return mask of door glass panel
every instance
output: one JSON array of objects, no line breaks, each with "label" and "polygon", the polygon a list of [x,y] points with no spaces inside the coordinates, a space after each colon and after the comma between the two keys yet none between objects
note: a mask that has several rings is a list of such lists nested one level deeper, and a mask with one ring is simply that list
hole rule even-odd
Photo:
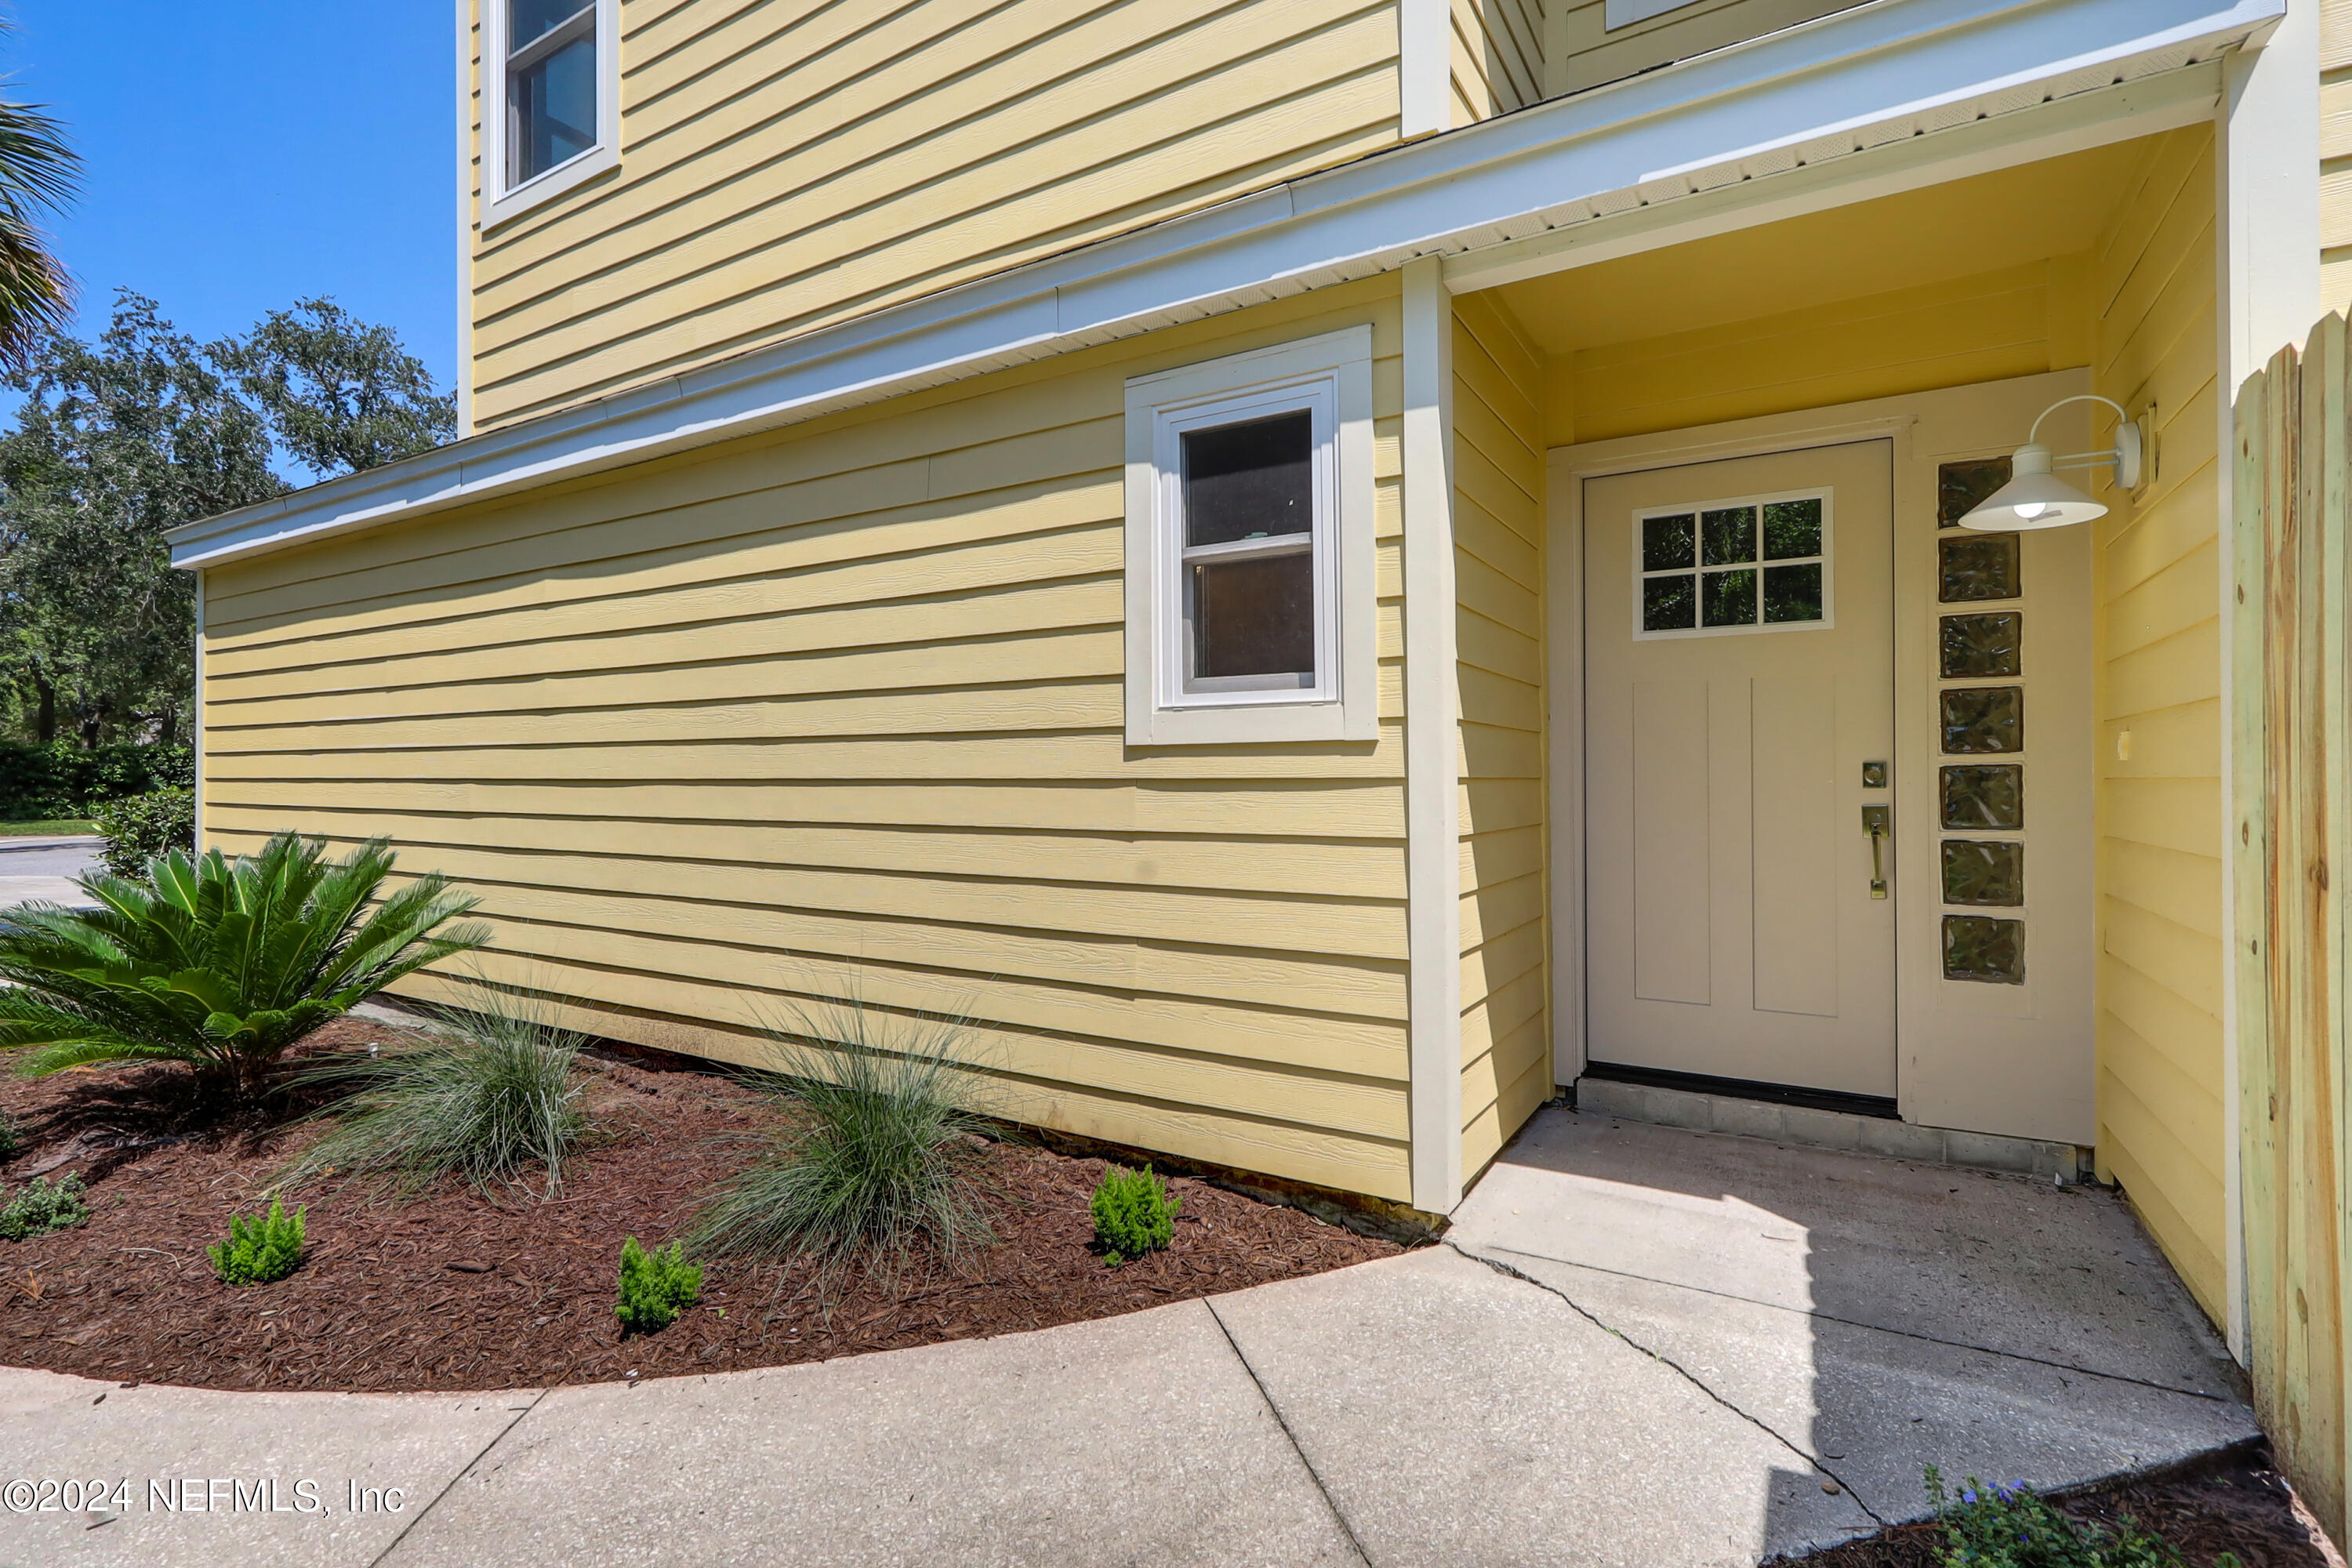
[{"label": "door glass panel", "polygon": [[2011,611],[1942,616],[1939,627],[1939,672],[1944,679],[1981,679],[2016,677],[2021,674],[2021,614]]},{"label": "door glass panel", "polygon": [[2026,978],[2022,921],[1977,916],[1947,916],[1942,922],[1944,975],[1948,980],[2022,985]]},{"label": "door glass panel", "polygon": [[1702,515],[1702,531],[1705,546],[1705,565],[1747,563],[1756,559],[1755,510],[1752,506],[1706,510]]},{"label": "door glass panel", "polygon": [[1647,518],[1643,524],[1643,571],[1656,572],[1690,568],[1695,565],[1696,519],[1691,513]]},{"label": "door glass panel", "polygon": [[1817,563],[1768,566],[1763,572],[1763,619],[1769,624],[1822,620],[1822,567]]},{"label": "door glass panel", "polygon": [[1940,770],[1941,825],[1946,829],[2013,831],[2022,829],[2022,767],[2016,764],[1946,766]]},{"label": "door glass panel", "polygon": [[1811,557],[1822,554],[1822,503],[1817,497],[1768,503],[1763,508],[1763,558],[1769,561]]},{"label": "door glass panel", "polygon": [[2023,845],[2013,841],[1948,839],[1941,842],[1944,901],[1950,904],[2018,906],[2024,902]]},{"label": "door glass panel", "polygon": [[1948,753],[1968,754],[2011,752],[2022,750],[2022,690],[2016,687],[1952,689],[1941,692],[1942,750]]},{"label": "door glass panel", "polygon": [[1649,631],[1688,629],[1696,626],[1696,577],[1687,574],[1648,579],[1643,584],[1643,630]]},{"label": "door glass panel", "polygon": [[1705,625],[1716,626],[1753,624],[1757,617],[1757,573],[1751,568],[1705,574],[1703,583]]}]

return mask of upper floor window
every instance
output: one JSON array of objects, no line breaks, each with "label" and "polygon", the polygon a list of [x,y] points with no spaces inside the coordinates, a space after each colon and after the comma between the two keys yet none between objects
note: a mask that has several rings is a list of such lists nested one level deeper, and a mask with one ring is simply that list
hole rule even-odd
[{"label": "upper floor window", "polygon": [[1360,328],[1136,378],[1128,383],[1128,734],[1133,744],[1372,739],[1377,733],[1373,625],[1370,333]]},{"label": "upper floor window", "polygon": [[483,119],[484,223],[499,223],[614,165],[618,152],[618,0],[484,0],[483,57],[486,64]]}]

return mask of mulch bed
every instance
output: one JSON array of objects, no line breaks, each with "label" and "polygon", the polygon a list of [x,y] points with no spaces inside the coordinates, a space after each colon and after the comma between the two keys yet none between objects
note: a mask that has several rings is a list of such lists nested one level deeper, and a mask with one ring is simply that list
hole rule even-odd
[{"label": "mulch bed", "polygon": [[[710,1185],[753,1157],[778,1114],[772,1101],[723,1076],[605,1059],[591,1084],[591,1113],[608,1136],[568,1167],[560,1195],[543,1202],[517,1190],[487,1196],[455,1183],[406,1204],[331,1184],[308,1192],[307,1253],[296,1274],[268,1285],[231,1288],[215,1281],[205,1253],[317,1129],[287,1124],[290,1110],[206,1124],[178,1106],[178,1068],[79,1069],[44,1080],[0,1080],[0,1106],[18,1126],[21,1147],[1,1173],[10,1194],[33,1173],[79,1172],[89,1184],[88,1225],[0,1247],[0,1362],[96,1377],[236,1390],[484,1390],[756,1367],[1045,1327],[1121,1313],[1394,1255],[1400,1247],[1187,1177],[1170,1180],[1183,1204],[1169,1249],[1115,1269],[1094,1251],[1088,1199],[1105,1163],[1006,1142],[982,1153],[996,1187],[998,1243],[953,1275],[933,1267],[894,1280],[856,1278],[821,1293],[804,1271],[719,1260],[707,1267],[701,1303],[658,1335],[624,1338],[612,1310],[623,1237],[651,1244],[679,1232]],[[349,1050],[401,1032],[348,1018],[313,1035],[303,1052]]]},{"label": "mulch bed", "polygon": [[[2343,1559],[2288,1484],[2262,1454],[2241,1454],[2223,1458],[2218,1468],[2193,1475],[2090,1491],[2057,1500],[2057,1506],[2077,1519],[2113,1524],[2126,1514],[2179,1550],[2189,1568],[2211,1568],[2222,1553],[2234,1553],[2245,1568],[2347,1568]],[[1937,1568],[1943,1531],[1931,1522],[1892,1529],[1872,1537],[1786,1562],[1792,1568]]]}]

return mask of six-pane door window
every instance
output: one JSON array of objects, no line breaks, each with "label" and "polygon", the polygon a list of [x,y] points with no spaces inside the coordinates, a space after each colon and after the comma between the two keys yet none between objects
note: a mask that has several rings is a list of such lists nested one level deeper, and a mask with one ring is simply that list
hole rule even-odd
[{"label": "six-pane door window", "polygon": [[1829,491],[1648,510],[1639,515],[1636,555],[1637,637],[1673,637],[1827,624],[1829,616]]}]

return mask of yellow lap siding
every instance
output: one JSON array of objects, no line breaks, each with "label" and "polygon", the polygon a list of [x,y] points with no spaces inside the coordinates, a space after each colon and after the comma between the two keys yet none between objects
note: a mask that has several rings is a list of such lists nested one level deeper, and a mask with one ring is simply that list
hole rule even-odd
[{"label": "yellow lap siding", "polygon": [[1539,101],[1544,95],[1544,18],[1541,0],[1450,0],[1448,42],[1454,124],[1467,124]]},{"label": "yellow lap siding", "polygon": [[[971,1046],[1013,1113],[1097,1136],[1394,1198],[1406,1197],[1404,827],[1396,566],[1399,309],[1393,285],[1374,279],[861,411],[782,439],[769,438],[209,573],[205,711],[206,840],[239,849],[288,825],[344,843],[389,833],[407,870],[441,869],[485,896],[499,974],[548,977],[602,1033],[740,1058],[761,1011],[854,992],[881,1009],[949,1009],[976,1020]],[[1362,321],[1374,326],[1382,572],[1385,721],[1377,742],[1129,751],[1122,734],[1118,479],[1124,376]]]},{"label": "yellow lap siding", "polygon": [[[2098,1152],[2210,1314],[2222,1319],[2222,1246],[2221,774],[2217,426],[2214,363],[2212,133],[2200,126],[2153,139],[2134,168],[2130,193],[2095,251],[2095,386],[2139,416],[2154,413],[2157,475],[2137,497],[2105,492],[2113,510],[2097,523],[2097,658],[2100,662]],[[2131,757],[2117,757],[2117,735],[2131,732]]]},{"label": "yellow lap siding", "polygon": [[624,7],[621,169],[474,238],[468,281],[475,417],[495,425],[703,362],[1242,194],[1394,142],[1399,131],[1395,0],[1247,0],[1201,9],[1092,0],[927,0],[884,11],[851,6],[736,6],[699,0],[656,14]]},{"label": "yellow lap siding", "polygon": [[1543,811],[1542,505],[1541,360],[1504,310],[1489,296],[1457,300],[1454,336],[1457,692],[1459,720],[1463,1047],[1464,1173],[1474,1177],[1537,1105],[1550,1096],[1546,853]]}]

